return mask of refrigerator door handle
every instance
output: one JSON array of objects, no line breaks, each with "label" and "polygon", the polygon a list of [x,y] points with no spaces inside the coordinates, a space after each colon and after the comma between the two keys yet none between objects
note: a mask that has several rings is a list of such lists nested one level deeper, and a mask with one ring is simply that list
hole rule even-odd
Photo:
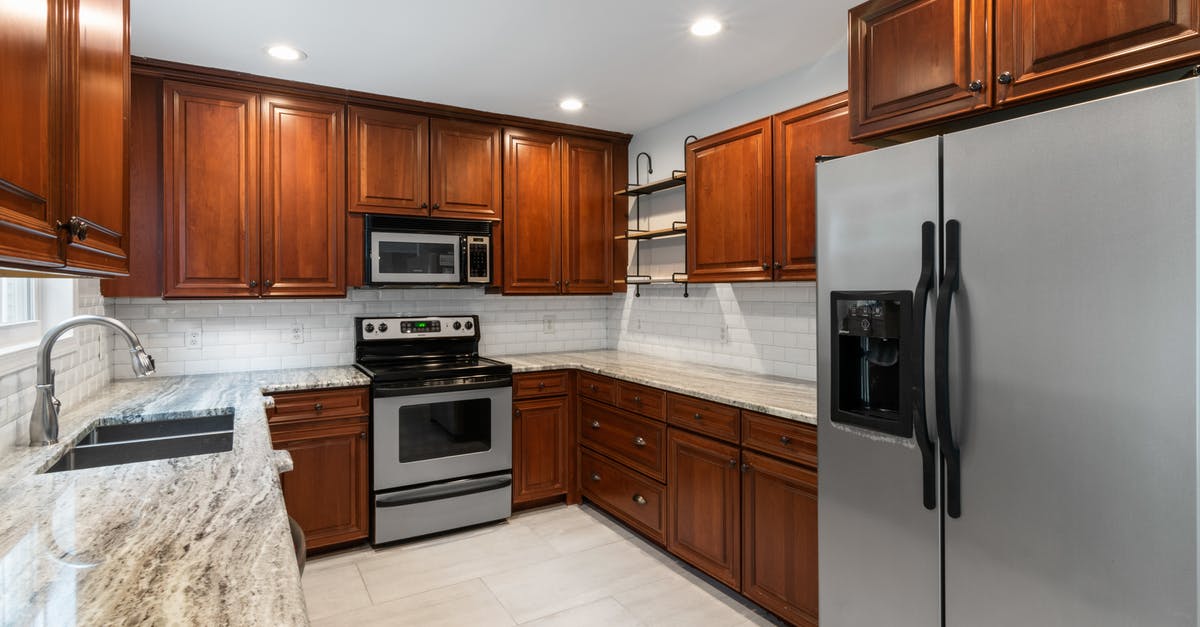
[{"label": "refrigerator door handle", "polygon": [[948,220],[945,225],[944,241],[945,253],[945,272],[938,294],[935,324],[935,395],[938,438],[946,473],[946,513],[951,518],[959,518],[961,514],[961,494],[960,451],[953,437],[949,407],[949,387],[948,372],[949,362],[949,328],[953,295],[960,285],[960,223],[956,220]]},{"label": "refrigerator door handle", "polygon": [[925,333],[927,302],[933,287],[935,254],[935,226],[933,222],[926,221],[921,225],[922,237],[922,270],[914,294],[912,346],[913,363],[912,406],[915,435],[922,458],[923,505],[930,510],[936,509],[936,455],[933,442],[930,436],[926,416],[925,389]]}]

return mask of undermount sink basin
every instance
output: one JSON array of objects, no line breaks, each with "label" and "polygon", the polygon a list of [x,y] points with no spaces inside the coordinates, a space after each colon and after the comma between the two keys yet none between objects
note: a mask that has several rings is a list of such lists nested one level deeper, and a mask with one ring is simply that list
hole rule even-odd
[{"label": "undermount sink basin", "polygon": [[213,416],[100,426],[87,433],[52,466],[44,472],[47,473],[230,451],[233,443],[233,414],[222,414]]}]

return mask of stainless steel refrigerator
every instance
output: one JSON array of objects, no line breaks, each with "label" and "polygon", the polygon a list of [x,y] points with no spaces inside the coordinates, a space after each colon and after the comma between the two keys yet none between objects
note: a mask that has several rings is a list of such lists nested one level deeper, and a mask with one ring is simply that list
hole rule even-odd
[{"label": "stainless steel refrigerator", "polygon": [[1200,85],[1195,78],[835,160],[818,165],[819,568],[820,612],[823,626],[1145,626],[1197,624],[1198,278],[1197,235]]}]

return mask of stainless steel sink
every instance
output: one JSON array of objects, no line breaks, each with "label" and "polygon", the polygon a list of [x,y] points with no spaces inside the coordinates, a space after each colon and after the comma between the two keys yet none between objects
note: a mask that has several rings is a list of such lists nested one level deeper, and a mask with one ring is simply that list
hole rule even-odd
[{"label": "stainless steel sink", "polygon": [[100,426],[87,433],[57,462],[44,472],[55,472],[230,451],[233,443],[233,414],[222,414],[213,416]]}]

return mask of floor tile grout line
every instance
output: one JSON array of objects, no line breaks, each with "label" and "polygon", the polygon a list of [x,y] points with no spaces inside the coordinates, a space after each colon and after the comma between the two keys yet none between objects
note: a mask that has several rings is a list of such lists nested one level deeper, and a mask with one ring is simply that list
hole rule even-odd
[{"label": "floor tile grout line", "polygon": [[483,576],[477,578],[509,618],[513,625],[519,625],[516,618],[488,583]]},{"label": "floor tile grout line", "polygon": [[364,589],[367,594],[368,598],[371,602],[371,606],[377,605],[364,576],[358,563],[354,563],[355,570]]}]

